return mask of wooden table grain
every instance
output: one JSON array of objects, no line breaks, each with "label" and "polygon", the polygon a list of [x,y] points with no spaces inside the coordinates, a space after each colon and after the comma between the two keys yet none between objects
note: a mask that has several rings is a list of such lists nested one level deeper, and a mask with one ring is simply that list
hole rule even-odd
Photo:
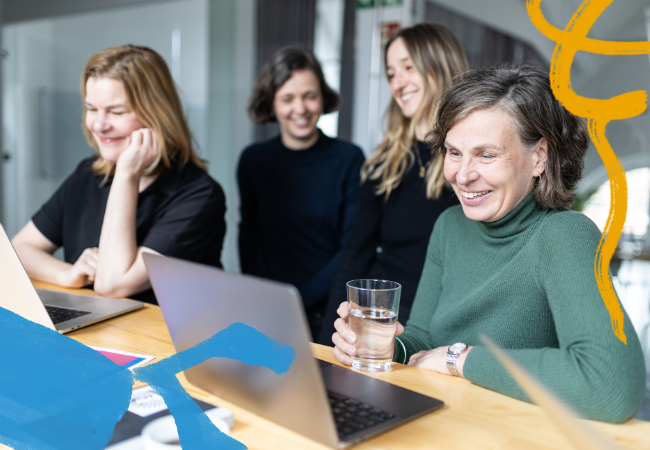
[{"label": "wooden table grain", "polygon": [[[492,449],[514,450],[563,449],[571,448],[567,440],[539,407],[497,393],[472,384],[468,381],[395,363],[392,370],[386,373],[368,375],[445,401],[443,408],[353,447],[360,450],[399,449],[465,449],[469,450]],[[68,336],[84,344],[156,356],[154,362],[174,354],[174,349],[160,310],[157,306],[146,304],[143,309],[72,332]],[[225,406],[233,411],[236,421],[231,435],[253,450],[324,449],[328,448],[191,385],[179,374],[179,380],[192,396],[217,406]],[[615,425],[589,421],[623,449],[650,450],[650,422],[631,420],[626,423]],[[314,357],[337,364],[330,347],[312,344]],[[35,281],[35,287],[54,288],[50,285]],[[94,293],[92,291],[71,289],[70,292]]]}]

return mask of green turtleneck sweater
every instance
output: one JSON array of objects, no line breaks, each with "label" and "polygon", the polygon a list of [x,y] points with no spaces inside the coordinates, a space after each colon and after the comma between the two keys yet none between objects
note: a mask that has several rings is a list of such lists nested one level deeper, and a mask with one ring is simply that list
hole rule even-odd
[{"label": "green turtleneck sweater", "polygon": [[531,193],[507,216],[493,223],[476,222],[466,218],[460,206],[451,208],[441,215],[435,225],[411,315],[401,339],[408,353],[398,355],[398,362],[407,361],[413,353],[459,342],[474,346],[463,365],[464,377],[474,383],[518,399],[531,401],[502,366],[480,342],[479,334],[484,333],[501,346],[521,365],[587,418],[609,422],[621,422],[633,416],[643,400],[645,388],[645,364],[638,338],[626,313],[624,324],[627,346],[614,335],[608,311],[602,300],[594,275],[594,259],[601,234],[596,226],[583,214],[565,210],[550,210],[539,207]]}]

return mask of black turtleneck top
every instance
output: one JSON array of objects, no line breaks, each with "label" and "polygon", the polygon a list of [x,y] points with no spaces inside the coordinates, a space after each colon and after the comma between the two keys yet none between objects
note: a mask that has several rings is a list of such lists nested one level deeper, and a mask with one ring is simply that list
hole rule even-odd
[{"label": "black turtleneck top", "polygon": [[364,159],[362,151],[353,144],[320,134],[318,141],[307,149],[293,150],[284,146],[280,137],[252,145],[243,151],[238,168],[238,181],[241,199],[241,215],[239,242],[241,270],[245,273],[292,284],[298,288],[307,309],[320,304],[324,307],[341,250],[352,226],[360,199],[360,169]]}]

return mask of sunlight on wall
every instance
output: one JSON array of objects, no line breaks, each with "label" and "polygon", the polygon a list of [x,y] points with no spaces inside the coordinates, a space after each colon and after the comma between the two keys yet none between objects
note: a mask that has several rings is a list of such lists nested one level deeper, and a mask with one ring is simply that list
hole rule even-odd
[{"label": "sunlight on wall", "polygon": [[[650,195],[650,168],[646,167],[629,171],[626,172],[628,187],[628,211],[623,233],[639,236],[645,236],[648,227],[649,217]],[[586,203],[583,213],[593,220],[602,232],[603,228],[604,230],[610,206],[610,191],[609,180],[599,187],[597,191],[592,195]]]}]

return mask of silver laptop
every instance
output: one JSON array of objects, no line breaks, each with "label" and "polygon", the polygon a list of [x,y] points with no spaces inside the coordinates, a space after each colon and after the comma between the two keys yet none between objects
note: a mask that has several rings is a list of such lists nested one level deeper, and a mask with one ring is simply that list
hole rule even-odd
[{"label": "silver laptop", "polygon": [[64,333],[108,319],[143,307],[143,302],[86,295],[82,295],[42,289],[35,289],[16,254],[4,229],[0,223],[0,284],[2,291],[0,298],[0,307],[7,309],[25,318],[59,332]]},{"label": "silver laptop", "polygon": [[155,293],[177,352],[181,352],[207,339],[233,323],[242,322],[274,339],[292,346],[297,355],[288,373],[278,375],[264,367],[250,366],[238,361],[222,358],[213,358],[184,372],[189,382],[215,395],[333,448],[345,448],[442,406],[443,402],[314,358],[309,345],[309,330],[298,291],[292,286],[243,275],[226,273],[216,268],[153,254],[143,254]]}]

